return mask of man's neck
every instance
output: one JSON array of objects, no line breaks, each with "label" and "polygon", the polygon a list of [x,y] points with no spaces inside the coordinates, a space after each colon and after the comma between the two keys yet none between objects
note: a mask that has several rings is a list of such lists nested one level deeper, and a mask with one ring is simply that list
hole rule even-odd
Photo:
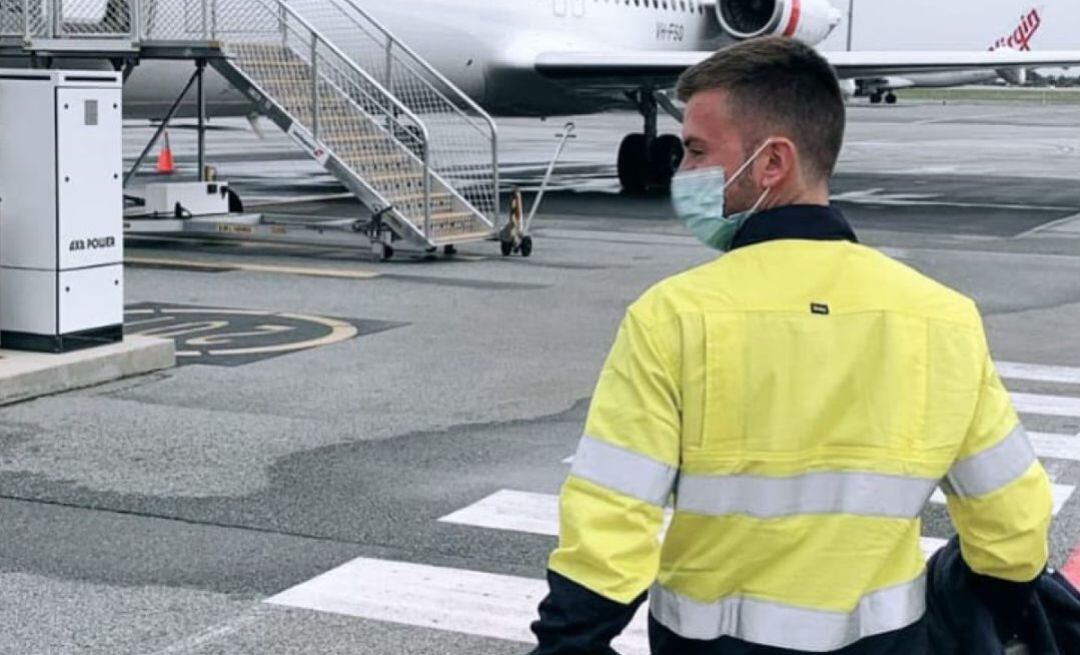
[{"label": "man's neck", "polygon": [[778,207],[796,205],[810,205],[829,206],[830,202],[830,195],[828,185],[819,185],[811,188],[792,189],[779,194],[769,205],[771,207]]}]

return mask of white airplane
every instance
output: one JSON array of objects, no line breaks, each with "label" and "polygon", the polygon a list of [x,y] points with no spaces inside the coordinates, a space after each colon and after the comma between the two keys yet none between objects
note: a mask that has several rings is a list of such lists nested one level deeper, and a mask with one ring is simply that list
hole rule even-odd
[{"label": "white airplane", "polygon": [[[945,88],[977,84],[992,83],[1002,79],[1012,84],[1023,85],[1026,79],[1026,69],[1021,67],[934,73],[919,73],[908,75],[858,79],[848,87],[854,97],[868,97],[872,104],[895,104],[898,99],[893,91],[908,88]],[[1043,11],[1039,8],[1032,8],[1022,14],[1018,24],[1011,32],[995,41],[989,50],[1008,49],[1016,51],[1030,51],[1032,41],[1043,23]]]},{"label": "white airplane", "polygon": [[[681,120],[681,113],[662,92],[672,87],[680,73],[730,42],[767,35],[785,35],[815,45],[823,41],[842,20],[842,14],[826,0],[503,0],[346,0],[372,15],[493,115],[546,116],[588,113],[619,107],[635,107],[643,116],[643,131],[625,136],[618,150],[618,176],[625,190],[667,186],[681,159],[682,149],[678,136],[657,134],[657,115],[663,110]],[[1080,64],[1080,52],[995,51],[823,52],[843,80],[916,73],[1014,67],[1061,67]],[[128,110],[166,107],[191,70],[166,63],[145,62],[129,81],[124,99]],[[220,80],[208,86],[210,114],[247,112],[247,103]]]}]

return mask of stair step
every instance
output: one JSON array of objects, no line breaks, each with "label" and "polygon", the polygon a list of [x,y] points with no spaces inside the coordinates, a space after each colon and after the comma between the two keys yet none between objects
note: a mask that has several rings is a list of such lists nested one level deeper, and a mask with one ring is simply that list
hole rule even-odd
[{"label": "stair step", "polygon": [[273,69],[285,67],[289,68],[310,69],[310,65],[306,62],[300,59],[286,59],[276,60],[254,59],[243,57],[238,62],[240,66],[256,68],[260,67]]},{"label": "stair step", "polygon": [[[424,146],[414,134],[386,112],[391,98],[381,105],[382,93],[367,83],[361,75],[343,80],[340,88],[321,69],[318,74],[304,54],[279,43],[230,43],[227,50],[237,71],[259,86],[269,101],[291,116],[297,124],[314,133],[315,114],[318,114],[318,139],[350,173],[336,172],[343,180],[356,175],[395,207],[398,216],[422,230],[428,213],[429,244],[461,242],[485,238],[490,235],[490,226],[463,200],[426,171],[421,160]],[[425,184],[430,192],[424,195]]]},{"label": "stair step", "polygon": [[382,173],[376,175],[368,176],[369,181],[376,182],[411,181],[416,182],[418,186],[422,183],[423,174],[415,171],[402,171],[398,172]]}]

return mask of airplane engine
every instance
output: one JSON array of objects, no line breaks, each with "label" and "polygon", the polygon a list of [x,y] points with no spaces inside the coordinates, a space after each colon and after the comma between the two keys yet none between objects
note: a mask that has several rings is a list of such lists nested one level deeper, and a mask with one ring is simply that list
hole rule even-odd
[{"label": "airplane engine", "polygon": [[813,46],[823,41],[842,20],[842,14],[826,0],[717,0],[715,5],[717,17],[722,29],[733,39],[742,40],[763,36],[778,35],[793,37]]}]

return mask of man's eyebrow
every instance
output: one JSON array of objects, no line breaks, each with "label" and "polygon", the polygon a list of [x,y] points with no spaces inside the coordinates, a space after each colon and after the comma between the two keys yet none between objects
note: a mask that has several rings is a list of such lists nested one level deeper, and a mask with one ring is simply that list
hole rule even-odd
[{"label": "man's eyebrow", "polygon": [[696,136],[690,136],[685,138],[683,142],[684,146],[688,148],[697,145],[704,145],[704,140]]}]

